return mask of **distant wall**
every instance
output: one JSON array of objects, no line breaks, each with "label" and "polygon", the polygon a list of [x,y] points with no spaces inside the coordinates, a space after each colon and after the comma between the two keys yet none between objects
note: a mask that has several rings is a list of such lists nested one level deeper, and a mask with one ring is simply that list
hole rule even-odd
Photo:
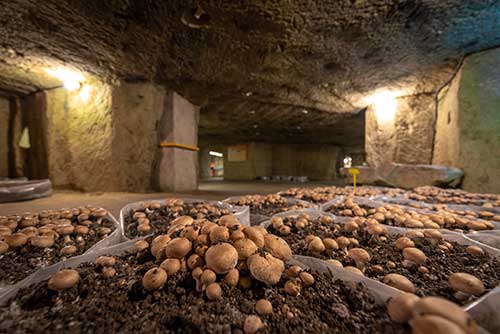
[{"label": "distant wall", "polygon": [[465,173],[463,188],[467,191],[500,193],[500,49],[495,49],[472,55],[466,58],[459,74],[453,81],[449,89],[442,94],[439,107],[438,116],[434,163],[443,163],[462,168]]},{"label": "distant wall", "polygon": [[271,175],[272,171],[272,147],[270,144],[260,143],[247,143],[247,159],[244,161],[238,161],[236,162],[228,160],[227,147],[224,151],[224,180],[255,180],[258,176]]},{"label": "distant wall", "polygon": [[9,101],[6,99],[0,98],[0,177],[9,177],[8,154],[8,139],[9,117]]}]

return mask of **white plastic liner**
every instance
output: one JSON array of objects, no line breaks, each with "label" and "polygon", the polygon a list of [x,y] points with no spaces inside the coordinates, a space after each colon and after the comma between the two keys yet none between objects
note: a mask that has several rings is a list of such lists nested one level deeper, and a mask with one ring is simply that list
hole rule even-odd
[{"label": "white plastic liner", "polygon": [[[115,230],[105,238],[101,240],[88,249],[85,253],[79,256],[82,256],[93,253],[102,249],[108,248],[108,247],[119,244],[122,240],[122,232],[120,223],[116,219],[112,214],[108,211],[106,215],[102,217],[113,223]],[[0,295],[9,289],[19,283],[15,283],[17,284],[0,286]],[[30,277],[31,275],[35,275],[38,271],[45,269],[42,267],[36,271],[25,278],[26,279]],[[58,264],[55,264],[44,268],[48,268]],[[66,261],[64,260],[58,263]],[[73,258],[69,258],[69,260]]]},{"label": "white plastic liner", "polygon": [[236,206],[225,203],[221,201],[211,201],[202,199],[198,199],[170,198],[159,200],[150,200],[130,203],[123,207],[120,211],[120,221],[122,237],[123,240],[131,240],[125,234],[126,228],[125,230],[126,223],[125,219],[130,212],[134,210],[143,208],[142,203],[159,203],[164,206],[168,200],[177,199],[181,200],[185,203],[209,203],[216,206],[220,208],[225,208],[230,210],[234,216],[238,218],[241,224],[246,225],[250,225],[250,218],[249,207],[243,206]]},{"label": "white plastic liner", "polygon": [[[356,204],[364,206],[371,208],[378,208],[389,203],[378,200],[359,197],[351,197]],[[403,210],[408,211],[413,211],[420,214],[432,215],[438,212],[431,209],[432,205],[428,204],[430,208],[424,209],[416,208],[402,204],[398,202],[390,202],[390,203],[399,205]],[[333,200],[321,205],[320,209],[325,212],[331,207],[335,204],[341,203],[345,200],[346,196],[339,196]],[[500,223],[493,221],[487,221],[495,226],[493,230],[500,230]],[[476,221],[486,221],[479,218],[475,218]],[[440,229],[440,231],[447,230],[445,229]],[[388,225],[382,224],[385,226],[390,226]]]},{"label": "white plastic liner", "polygon": [[480,243],[496,249],[500,250],[500,230],[490,230],[488,231],[480,231],[468,233],[465,237],[478,243]]}]

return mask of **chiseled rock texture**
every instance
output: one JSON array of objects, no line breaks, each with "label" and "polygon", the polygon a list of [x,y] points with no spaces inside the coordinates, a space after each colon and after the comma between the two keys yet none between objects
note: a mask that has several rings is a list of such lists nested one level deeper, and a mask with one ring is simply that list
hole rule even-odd
[{"label": "chiseled rock texture", "polygon": [[500,49],[493,49],[467,57],[459,74],[455,78],[446,92],[441,95],[438,116],[434,162],[462,168],[465,173],[463,188],[467,191],[500,193]]},{"label": "chiseled rock texture", "polygon": [[9,100],[2,98],[0,98],[0,177],[9,177],[8,156],[8,137],[9,115]]}]

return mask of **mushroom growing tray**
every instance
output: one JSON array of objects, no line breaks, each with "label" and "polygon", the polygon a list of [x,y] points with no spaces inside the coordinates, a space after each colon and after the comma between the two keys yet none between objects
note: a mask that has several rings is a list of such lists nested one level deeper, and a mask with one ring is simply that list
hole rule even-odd
[{"label": "mushroom growing tray", "polygon": [[[189,272],[179,272],[168,278],[162,289],[151,292],[144,290],[141,281],[145,273],[156,265],[154,257],[148,252],[140,253],[130,252],[134,247],[133,240],[93,254],[71,259],[64,264],[38,273],[29,286],[25,283],[20,291],[11,291],[8,302],[0,311],[0,332],[18,333],[33,332],[76,332],[80,333],[113,332],[129,333],[133,332],[198,333],[244,333],[245,321],[249,315],[256,315],[255,304],[259,299],[264,298],[272,303],[273,313],[259,316],[264,326],[258,333],[324,333],[328,332],[343,333],[409,333],[409,327],[395,324],[389,320],[385,307],[378,302],[365,285],[337,280],[329,273],[315,274],[315,284],[303,289],[299,296],[291,296],[283,291],[284,279],[270,287],[256,281],[251,288],[231,287],[221,283],[223,298],[212,302],[195,289],[196,283]],[[81,277],[79,283],[68,290],[58,293],[47,288],[47,278],[63,267],[77,268]],[[100,255],[115,255],[116,276],[104,279],[101,269],[92,262]]]},{"label": "mushroom growing tray", "polygon": [[[47,267],[63,260],[89,252],[102,247],[106,247],[118,243],[121,238],[118,222],[104,209],[84,207],[86,208],[63,209],[58,211],[43,211],[38,214],[11,215],[1,218],[0,228],[7,233],[0,238],[9,243],[12,237],[25,239],[20,246],[8,248],[6,252],[0,255],[0,286],[7,287],[20,281],[41,268]],[[42,245],[36,246],[37,236],[45,236],[52,235],[56,236],[52,246]],[[64,226],[73,226],[63,232]],[[11,226],[11,233],[6,230],[7,226]],[[23,238],[20,234],[24,234]]]},{"label": "mushroom growing tray", "polygon": [[[122,227],[123,237],[126,239],[132,239],[148,235],[165,233],[170,227],[170,223],[175,219],[181,216],[190,216],[195,219],[200,218],[205,218],[211,220],[219,218],[224,215],[231,214],[237,217],[242,224],[249,225],[249,211],[248,207],[243,207],[235,206],[220,202],[186,199],[172,198],[164,200],[156,200],[132,203],[125,206],[120,212],[120,222]],[[140,232],[141,218],[142,214],[147,220],[150,230]]]},{"label": "mushroom growing tray", "polygon": [[276,214],[289,211],[294,211],[303,209],[320,208],[316,204],[300,200],[284,197],[278,194],[273,194],[269,195],[254,195],[231,197],[222,202],[237,206],[248,206],[250,211],[250,225],[257,225]]},{"label": "mushroom growing tray", "polygon": [[[358,230],[353,233],[344,231],[344,224],[350,219],[334,217],[334,223],[324,223],[321,218],[324,214],[319,216],[306,212],[310,216],[309,223],[303,228],[298,229],[295,225],[300,216],[300,212],[274,216],[283,218],[284,224],[290,226],[290,233],[286,235],[275,229],[270,221],[263,223],[269,232],[277,235],[284,239],[290,246],[294,254],[316,257],[325,260],[333,259],[341,262],[343,266],[356,266],[356,263],[347,256],[345,251],[341,249],[331,250],[326,249],[320,253],[311,251],[306,242],[306,237],[313,235],[322,239],[329,238],[335,239],[339,237],[356,238],[360,245],[348,246],[347,250],[354,247],[365,249],[372,259],[365,265],[364,275],[382,282],[385,275],[391,273],[396,273],[404,276],[412,282],[416,289],[416,294],[422,296],[440,295],[461,305],[466,305],[480,296],[471,296],[465,299],[457,299],[454,291],[449,287],[448,280],[449,275],[456,272],[465,272],[473,275],[482,281],[485,287],[484,295],[500,284],[500,271],[499,252],[486,246],[487,250],[482,256],[472,256],[466,250],[468,244],[481,245],[472,241],[468,243],[462,235],[456,233],[448,232],[450,236],[444,235],[444,239],[452,245],[452,250],[445,252],[427,238],[414,238],[415,247],[423,251],[428,258],[423,265],[428,269],[429,273],[422,273],[417,266],[405,267],[401,264],[404,259],[401,251],[395,248],[394,243],[403,234],[385,233],[385,241],[380,240],[364,231]],[[388,269],[387,264],[389,260],[396,264],[395,269]],[[376,265],[382,266],[383,272],[374,269]],[[405,229],[393,228],[393,231],[405,231]]]}]

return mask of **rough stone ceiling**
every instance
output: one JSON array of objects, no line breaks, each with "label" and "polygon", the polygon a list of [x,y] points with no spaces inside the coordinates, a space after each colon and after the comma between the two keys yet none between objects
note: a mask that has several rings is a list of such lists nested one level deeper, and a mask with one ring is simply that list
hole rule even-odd
[{"label": "rough stone ceiling", "polygon": [[[296,106],[336,113],[358,112],[364,105],[363,97],[380,88],[403,89],[405,94],[432,93],[448,78],[459,57],[465,54],[500,45],[500,5],[498,0],[341,0],[235,1],[79,0],[8,0],[0,8],[0,56],[27,68],[33,60],[46,58],[68,63],[108,79],[153,80],[176,90],[198,104],[210,107],[205,109],[218,115],[218,110],[225,110],[225,100],[247,101]],[[10,80],[2,66],[1,88],[16,91],[22,82]],[[36,90],[44,85],[30,82]]]}]

